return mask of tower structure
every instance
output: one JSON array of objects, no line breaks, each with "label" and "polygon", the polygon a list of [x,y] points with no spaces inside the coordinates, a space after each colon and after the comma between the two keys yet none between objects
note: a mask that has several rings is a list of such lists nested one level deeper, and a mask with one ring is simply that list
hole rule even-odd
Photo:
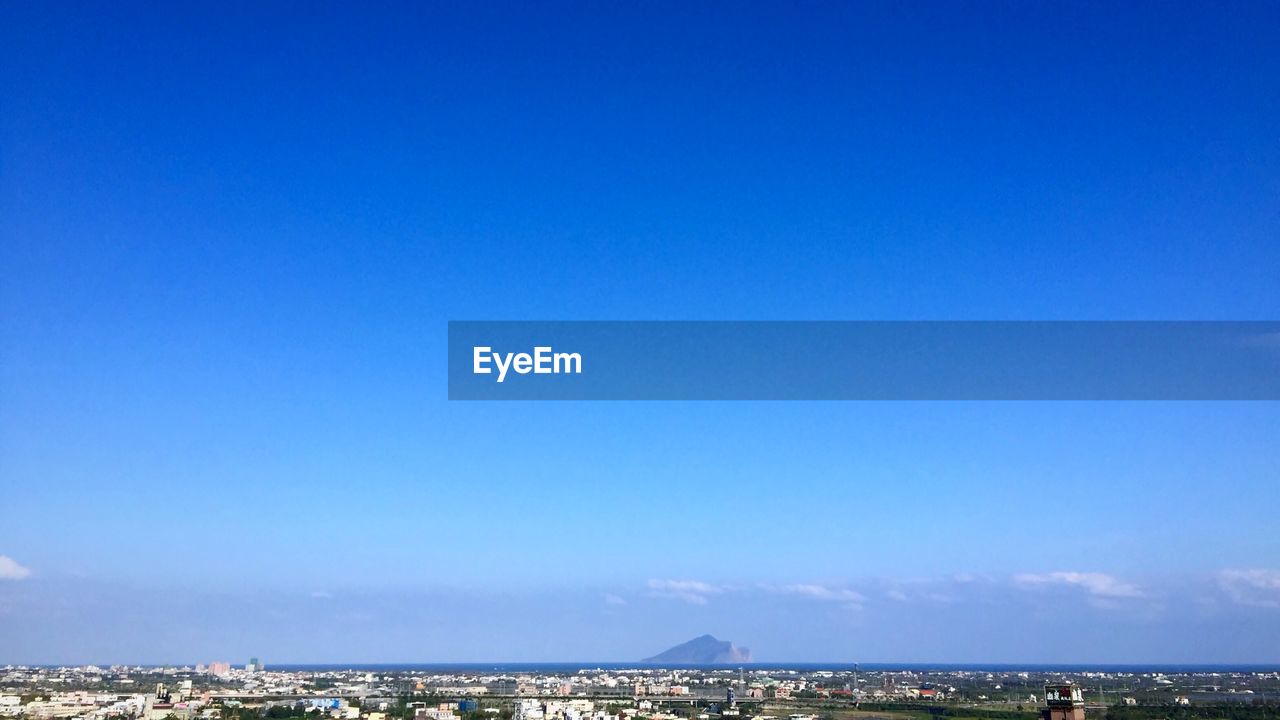
[{"label": "tower structure", "polygon": [[1045,698],[1046,708],[1042,715],[1045,720],[1085,720],[1085,704],[1081,688],[1072,683],[1045,685]]}]

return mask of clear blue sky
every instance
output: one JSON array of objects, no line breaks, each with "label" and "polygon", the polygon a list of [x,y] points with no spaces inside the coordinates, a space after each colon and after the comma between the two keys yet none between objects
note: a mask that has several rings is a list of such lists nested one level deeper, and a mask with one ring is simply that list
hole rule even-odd
[{"label": "clear blue sky", "polygon": [[449,319],[1280,319],[1280,7],[1275,4],[596,3],[168,4],[7,3],[0,7],[0,638],[1,662],[384,661],[635,659],[707,631],[752,647],[759,659],[897,661],[1279,661],[1280,535],[1274,528],[1280,472],[1280,407],[1270,403],[732,403],[470,404],[445,401],[445,336]]}]

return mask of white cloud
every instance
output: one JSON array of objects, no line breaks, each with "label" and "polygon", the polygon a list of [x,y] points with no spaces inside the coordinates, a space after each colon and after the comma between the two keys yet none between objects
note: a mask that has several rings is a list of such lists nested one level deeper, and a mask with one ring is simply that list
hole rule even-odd
[{"label": "white cloud", "polygon": [[776,594],[787,595],[813,601],[837,603],[849,610],[859,612],[863,610],[863,604],[865,597],[859,592],[849,589],[809,583],[778,586],[766,584],[757,586],[762,590]]},{"label": "white cloud", "polygon": [[958,601],[957,597],[951,594],[929,590],[892,588],[885,592],[885,596],[889,599],[900,603],[917,602],[924,602],[938,604],[950,604]]},{"label": "white cloud", "polygon": [[1271,608],[1280,608],[1280,571],[1257,569],[1229,569],[1218,572],[1218,582],[1223,591],[1237,604]]},{"label": "white cloud", "polygon": [[776,590],[785,594],[795,595],[817,600],[851,602],[859,603],[864,600],[864,596],[856,591],[842,588],[833,588],[816,584],[796,584],[781,587]]},{"label": "white cloud", "polygon": [[30,575],[31,571],[8,556],[0,555],[0,580],[22,580]]},{"label": "white cloud", "polygon": [[1014,584],[1027,588],[1043,587],[1049,585],[1063,585],[1081,588],[1091,596],[1102,598],[1136,598],[1143,597],[1143,593],[1137,586],[1120,580],[1108,574],[1092,572],[1058,571],[1044,574],[1019,574],[1014,577]]},{"label": "white cloud", "polygon": [[616,606],[625,605],[627,600],[618,595],[610,593],[604,593],[603,598],[606,605]]},{"label": "white cloud", "polygon": [[648,586],[652,597],[680,600],[691,604],[706,605],[710,596],[723,592],[723,588],[699,580],[673,580],[649,579]]},{"label": "white cloud", "polygon": [[921,578],[887,579],[881,580],[884,597],[898,603],[916,603],[951,604],[962,601],[966,594],[981,590],[977,586],[979,582],[986,581],[981,575],[959,575],[940,578]]}]

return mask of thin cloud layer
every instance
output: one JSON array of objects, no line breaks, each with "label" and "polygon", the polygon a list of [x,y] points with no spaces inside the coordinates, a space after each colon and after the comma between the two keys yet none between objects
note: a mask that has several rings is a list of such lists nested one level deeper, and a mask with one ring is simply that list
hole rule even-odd
[{"label": "thin cloud layer", "polygon": [[0,580],[21,580],[30,576],[31,572],[29,568],[23,566],[11,558],[5,555],[0,555]]},{"label": "thin cloud layer", "polygon": [[1062,585],[1078,587],[1092,596],[1102,598],[1139,598],[1145,595],[1136,585],[1125,582],[1105,573],[1069,571],[1056,571],[1043,574],[1019,574],[1014,577],[1014,584],[1026,588],[1033,588],[1051,585]]},{"label": "thin cloud layer", "polygon": [[[426,647],[442,648],[441,661],[473,662],[505,650],[517,661],[547,661],[574,656],[626,661],[652,652],[657,629],[678,639],[710,632],[754,647],[764,658],[839,661],[904,653],[957,662],[988,662],[1001,657],[1063,662],[1091,653],[1100,662],[1275,662],[1274,639],[1280,626],[1280,570],[1230,569],[1175,576],[1118,577],[1094,572],[1050,572],[995,576],[916,578],[863,577],[768,584],[740,580],[654,579],[630,585],[584,589],[568,586],[510,592],[449,588],[328,590],[323,600],[307,590],[209,592],[160,584],[144,588],[41,572],[22,582],[0,583],[0,662],[178,661],[194,655],[235,656],[251,651],[278,657],[290,652],[325,661],[375,661],[391,652],[405,657]],[[185,624],[192,633],[170,656],[157,656],[151,629],[157,624]],[[578,633],[583,617],[592,617],[593,633]],[[1045,635],[1062,639],[1046,645]]]},{"label": "thin cloud layer", "polygon": [[1236,604],[1269,608],[1280,608],[1280,571],[1259,569],[1226,569],[1217,574],[1219,586]]},{"label": "thin cloud layer", "polygon": [[845,588],[835,588],[817,584],[794,584],[776,588],[781,593],[808,598],[816,600],[861,603],[865,598],[861,593]]},{"label": "thin cloud layer", "polygon": [[864,608],[865,596],[861,593],[851,589],[840,587],[831,587],[819,584],[792,584],[777,589],[783,594],[813,601],[836,604],[848,610],[860,613]]},{"label": "thin cloud layer", "polygon": [[692,580],[649,579],[648,584],[650,591],[650,596],[658,598],[676,599],[690,604],[703,605],[707,604],[710,596],[723,592],[723,588],[702,581]]}]

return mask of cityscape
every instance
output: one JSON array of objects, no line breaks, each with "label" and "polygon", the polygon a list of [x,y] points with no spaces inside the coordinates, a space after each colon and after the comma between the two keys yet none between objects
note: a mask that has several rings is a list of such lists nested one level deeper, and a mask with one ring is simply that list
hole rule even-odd
[{"label": "cityscape", "polygon": [[1165,669],[1119,668],[1077,669],[957,668],[763,665],[662,667],[644,664],[580,666],[458,666],[272,667],[254,658],[241,665],[213,662],[178,667],[114,666],[44,667],[10,666],[0,668],[0,715],[35,720],[226,720],[230,718],[373,720],[713,720],[728,718],[763,720],[825,720],[939,718],[1085,720],[1193,717],[1274,718],[1280,714],[1280,669]]}]

